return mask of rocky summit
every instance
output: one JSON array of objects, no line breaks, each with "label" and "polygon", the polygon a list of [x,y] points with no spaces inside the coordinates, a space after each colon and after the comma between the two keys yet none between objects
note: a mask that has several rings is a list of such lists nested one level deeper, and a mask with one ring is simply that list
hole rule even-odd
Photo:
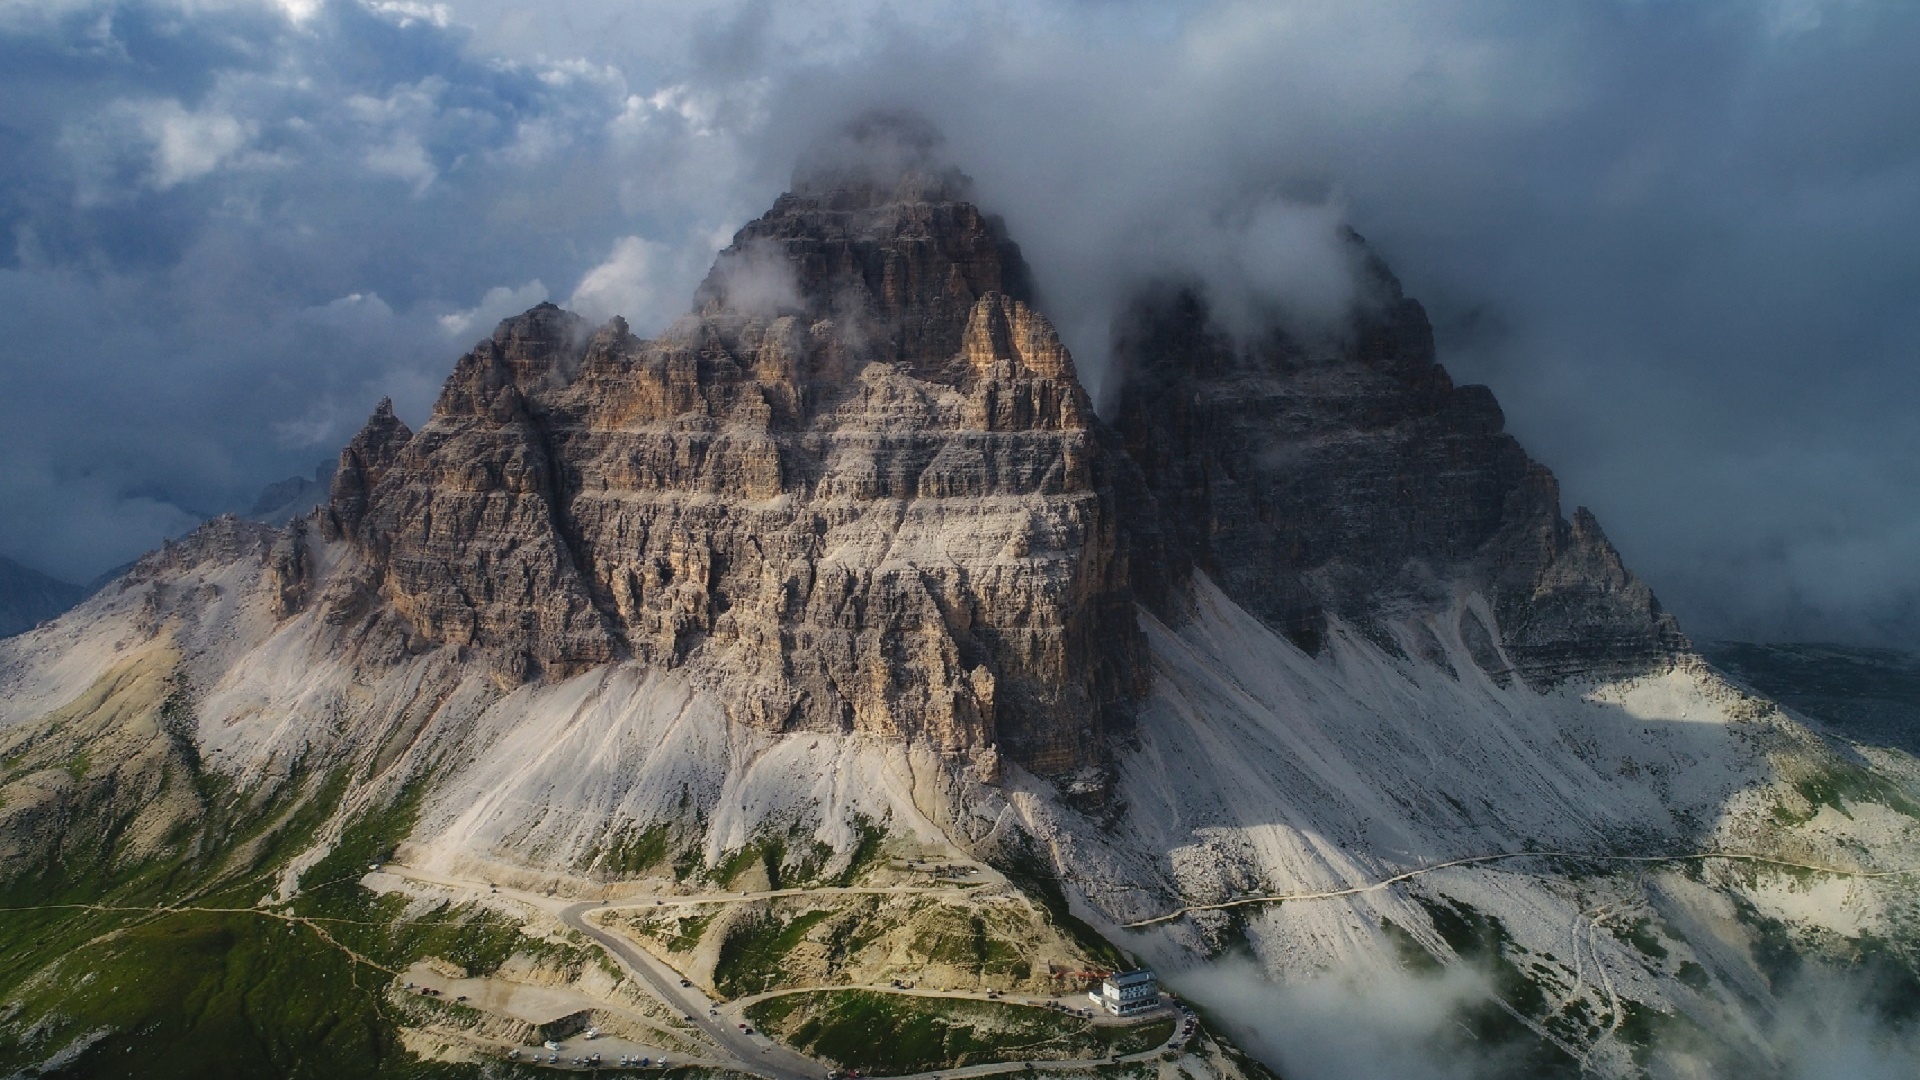
[{"label": "rocky summit", "polygon": [[731,716],[764,729],[860,732],[914,740],[991,763],[997,750],[1040,772],[1065,772],[1092,762],[1146,676],[1115,486],[1116,458],[1053,328],[1032,306],[1026,266],[999,224],[964,200],[961,182],[909,172],[890,186],[801,183],[737,236],[700,289],[697,311],[651,342],[634,337],[620,318],[598,329],[547,303],[508,321],[457,364],[424,428],[411,434],[384,404],[343,453],[323,528],[351,543],[362,563],[322,598],[331,618],[393,655],[449,644],[469,649],[508,681],[565,677],[620,658],[687,670],[724,700]]},{"label": "rocky summit", "polygon": [[[1689,648],[1674,621],[1623,563],[1585,507],[1564,518],[1554,477],[1503,430],[1504,416],[1488,387],[1455,385],[1438,362],[1427,315],[1351,232],[1367,281],[1366,299],[1338,330],[1297,336],[1276,325],[1252,343],[1236,341],[1211,321],[1205,300],[1187,288],[1149,292],[1133,309],[1116,342],[1123,376],[1115,421],[1127,454],[1143,471],[1159,515],[1149,527],[1165,539],[1164,581],[1142,583],[1141,592],[1155,596],[1202,569],[1232,598],[1310,652],[1318,649],[1332,614],[1388,643],[1381,626],[1419,611],[1448,610],[1461,595],[1483,595],[1490,610],[1461,610],[1459,628],[1477,664],[1498,680],[1518,675],[1539,687],[1578,675],[1637,675],[1666,665]],[[1423,633],[1414,648],[1429,660],[1440,657],[1439,644]]]},{"label": "rocky summit", "polygon": [[[808,157],[787,192],[722,250],[684,317],[649,340],[542,303],[462,355],[417,431],[383,402],[341,452],[325,503],[284,526],[224,517],[153,553],[69,612],[0,644],[0,1073],[121,1075],[487,1076],[638,1061],[775,1080],[1071,1068],[1076,1076],[1264,1080],[1305,1060],[1282,1034],[1424,1003],[1423,1057],[1511,1077],[1782,1076],[1800,1050],[1773,1034],[1815,985],[1888,1025],[1907,1022],[1920,976],[1920,767],[1902,743],[1809,719],[1759,693],[1785,661],[1745,656],[1724,676],[1702,659],[1584,510],[1563,513],[1554,477],[1519,446],[1487,388],[1455,385],[1438,361],[1426,316],[1358,236],[1347,235],[1360,299],[1334,321],[1222,319],[1204,287],[1154,267],[1114,328],[1105,415],[1096,412],[1018,248],[923,127],[897,117],[865,121]],[[1164,1004],[1137,1018],[1084,1016],[1107,974],[1149,966],[1207,1012]]]},{"label": "rocky summit", "polygon": [[1049,776],[1097,767],[1151,678],[1135,596],[1172,620],[1193,571],[1312,652],[1331,612],[1366,628],[1483,591],[1491,611],[1462,610],[1462,630],[1490,675],[1544,684],[1585,673],[1635,674],[1669,663],[1687,643],[1583,510],[1563,519],[1553,476],[1518,447],[1486,387],[1455,387],[1437,362],[1425,315],[1376,259],[1369,262],[1375,298],[1337,332],[1309,344],[1281,332],[1248,347],[1217,329],[1194,291],[1142,299],[1119,346],[1125,377],[1115,426],[1097,416],[1054,329],[1035,307],[1028,269],[1001,224],[970,203],[960,174],[911,165],[890,178],[828,169],[805,175],[721,254],[688,315],[654,341],[638,340],[620,318],[598,328],[548,303],[507,321],[457,363],[424,429],[414,435],[383,405],[343,452],[323,532],[350,542],[361,561],[321,601],[360,647],[397,655],[453,644],[508,682],[565,677],[620,659],[687,670],[741,721],[769,730],[861,732],[919,741],[991,766],[998,753]]}]

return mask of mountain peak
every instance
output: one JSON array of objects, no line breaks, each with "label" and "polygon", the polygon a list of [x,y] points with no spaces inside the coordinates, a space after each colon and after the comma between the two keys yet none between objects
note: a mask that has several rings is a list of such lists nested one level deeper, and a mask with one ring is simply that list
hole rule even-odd
[{"label": "mountain peak", "polygon": [[1114,432],[1094,414],[1067,350],[1034,303],[1025,261],[999,221],[965,200],[924,121],[892,114],[859,121],[814,155],[794,187],[720,252],[689,317],[657,341],[638,340],[618,321],[599,328],[548,302],[506,321],[455,365],[429,423],[416,435],[383,407],[343,453],[329,520],[361,555],[360,579],[330,589],[331,618],[399,656],[448,645],[484,658],[505,684],[562,677],[626,659],[687,672],[740,720],[758,728],[859,731],[930,744],[945,753],[1003,753],[1034,771],[1058,776],[1099,765],[1151,679],[1136,597],[1176,625],[1196,573],[1310,653],[1343,624],[1398,650],[1428,648],[1416,625],[1460,623],[1491,678],[1538,681],[1656,666],[1685,644],[1644,587],[1625,570],[1589,515],[1559,516],[1557,484],[1511,439],[1484,387],[1456,387],[1436,362],[1424,313],[1409,299],[1357,314],[1349,337],[1313,345],[1277,339],[1247,353],[1210,327],[1203,300],[1143,312],[1117,349],[1129,374]]},{"label": "mountain peak", "polygon": [[829,321],[854,362],[893,362],[918,377],[939,380],[957,350],[975,306],[984,296],[1001,295],[1031,306],[1035,299],[1030,270],[1001,220],[966,200],[967,178],[937,157],[938,139],[922,122],[888,113],[857,124],[816,148],[796,175],[794,189],[778,198],[768,212],[741,229],[695,293],[699,316],[722,326],[794,315],[813,323]]},{"label": "mountain peak", "polygon": [[861,115],[812,145],[801,157],[793,173],[791,190],[794,195],[824,200],[840,210],[899,203],[967,201],[971,196],[972,181],[944,156],[945,136],[922,115],[907,110],[873,110]]},{"label": "mountain peak", "polygon": [[[921,128],[891,120],[849,130],[849,147],[735,236],[696,295],[696,313],[654,342],[637,339],[618,321],[599,328],[548,303],[508,320],[455,364],[430,421],[417,435],[379,413],[343,455],[331,519],[359,553],[357,576],[329,587],[329,621],[354,629],[356,647],[396,657],[450,645],[487,663],[504,683],[564,677],[627,658],[689,674],[741,721],[758,728],[867,732],[974,757],[991,774],[1001,753],[1039,773],[1071,773],[1103,759],[1106,732],[1125,721],[1146,669],[1114,489],[1091,407],[1057,334],[1031,303],[1026,265],[999,222],[958,197],[957,177],[926,168],[938,143]],[[900,169],[884,192],[870,181]]]},{"label": "mountain peak", "polygon": [[[540,936],[596,899],[627,898],[594,935],[624,935],[734,998],[778,988],[858,988],[923,967],[931,989],[1000,986],[1050,995],[1118,950],[1047,951],[1045,932],[1123,927],[1141,955],[1183,963],[1246,951],[1273,972],[1396,971],[1418,946],[1456,962],[1453,927],[1492,927],[1525,992],[1461,1007],[1462,1031],[1549,1032],[1571,1071],[1642,1076],[1646,1047],[1593,1018],[1702,1012],[1765,1030],[1770,962],[1725,933],[1812,907],[1778,900],[1812,872],[1888,881],[1916,835],[1898,784],[1714,679],[1584,508],[1562,516],[1558,484],[1510,435],[1489,389],[1456,385],[1437,362],[1425,314],[1386,276],[1343,334],[1235,338],[1194,291],[1147,295],[1120,330],[1113,426],[1095,415],[1003,229],[949,189],[906,182],[938,149],[911,129],[879,158],[906,164],[885,189],[799,183],[721,254],[693,313],[656,341],[543,304],[507,320],[456,362],[430,418],[416,433],[383,401],[342,452],[326,511],[278,529],[225,517],[166,547],[56,626],[0,643],[0,882],[24,897],[203,895],[259,896],[364,917],[360,887],[394,893],[392,943],[381,964],[404,974],[433,942],[469,940],[444,904],[423,915],[415,872],[490,920],[520,895]],[[97,1021],[45,1011],[98,996],[39,997],[0,1029],[56,1032],[0,1063],[34,1061]],[[1830,940],[1855,965],[1868,911],[1902,911],[1889,891],[1786,941]],[[592,977],[589,1005],[609,999],[600,969],[548,952],[479,979]],[[722,976],[713,957],[770,931],[785,926],[760,975]],[[22,978],[61,986],[64,942],[97,939],[98,925],[73,924]],[[1627,913],[1659,950],[1604,932],[1595,903]],[[432,1042],[529,1033],[486,1019]],[[99,1016],[139,1035],[165,1028],[123,1011]],[[1219,1038],[1188,1040],[1183,1072]],[[1731,854],[1738,873],[1693,872]],[[1568,925],[1589,930],[1562,962]]]}]

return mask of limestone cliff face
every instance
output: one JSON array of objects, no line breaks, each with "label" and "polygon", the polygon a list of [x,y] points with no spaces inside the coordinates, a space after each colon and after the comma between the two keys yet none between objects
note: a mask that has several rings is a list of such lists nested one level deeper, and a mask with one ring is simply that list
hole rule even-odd
[{"label": "limestone cliff face", "polygon": [[1436,360],[1427,316],[1377,260],[1366,259],[1374,295],[1344,327],[1309,340],[1277,330],[1253,346],[1235,341],[1215,326],[1204,301],[1191,290],[1171,289],[1142,300],[1116,345],[1125,374],[1115,422],[1156,501],[1168,575],[1176,579],[1199,567],[1238,602],[1311,652],[1318,649],[1330,613],[1368,631],[1412,612],[1447,610],[1462,592],[1478,591],[1490,600],[1497,627],[1466,611],[1461,628],[1483,666],[1503,680],[1511,668],[1538,685],[1577,675],[1637,673],[1664,664],[1688,645],[1645,585],[1626,570],[1591,514],[1581,507],[1570,524],[1560,513],[1557,482],[1503,430],[1504,416],[1486,386],[1456,386]]},{"label": "limestone cliff face", "polygon": [[[1094,415],[1065,348],[1033,303],[1026,266],[1000,226],[966,200],[965,178],[921,163],[885,175],[829,169],[808,173],[720,254],[689,315],[649,342],[617,318],[600,328],[547,303],[507,322],[458,362],[423,430],[411,433],[385,403],[343,453],[321,530],[360,556],[318,590],[328,618],[368,660],[454,645],[489,665],[503,685],[564,677],[624,658],[683,670],[716,693],[736,719],[769,730],[865,731],[973,756],[990,772],[1000,752],[1044,775],[1098,766],[1149,674],[1136,597],[1175,623],[1191,572],[1202,569],[1236,600],[1313,652],[1332,613],[1369,633],[1411,611],[1451,610],[1469,592],[1488,597],[1487,618],[1460,606],[1463,638],[1494,677],[1546,683],[1574,675],[1642,670],[1685,644],[1585,511],[1563,520],[1553,477],[1519,448],[1485,387],[1456,387],[1436,362],[1425,316],[1376,262],[1378,298],[1342,331],[1308,343],[1277,332],[1249,347],[1215,330],[1202,300],[1177,290],[1143,301],[1117,346],[1125,377],[1114,430]],[[283,613],[306,603],[313,575],[300,537],[274,556]]]},{"label": "limestone cliff face", "polygon": [[1029,306],[1025,264],[996,224],[960,198],[955,177],[909,173],[890,189],[804,181],[737,237],[699,292],[698,311],[652,342],[636,339],[620,319],[597,329],[548,304],[509,321],[458,363],[424,429],[411,437],[383,410],[344,453],[328,521],[362,553],[360,576],[329,590],[336,620],[396,649],[448,643],[471,648],[509,680],[566,675],[624,656],[687,669],[718,692],[736,718],[767,728],[865,731],[925,742],[949,752],[999,753],[1051,775],[1094,763],[1146,672],[1113,490],[1113,467],[1070,358],[1045,319]]}]

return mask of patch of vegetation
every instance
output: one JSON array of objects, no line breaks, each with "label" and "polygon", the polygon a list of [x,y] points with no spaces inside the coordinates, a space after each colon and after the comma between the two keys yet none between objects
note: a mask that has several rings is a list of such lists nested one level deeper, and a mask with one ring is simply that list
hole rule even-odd
[{"label": "patch of vegetation", "polygon": [[668,948],[676,952],[690,952],[697,947],[702,936],[718,912],[709,912],[698,916],[682,916],[677,919],[674,934],[665,938]]},{"label": "patch of vegetation", "polygon": [[671,852],[672,830],[667,824],[655,824],[643,830],[624,828],[608,838],[602,852],[596,861],[600,870],[615,875],[637,875],[664,863]]},{"label": "patch of vegetation", "polygon": [[1088,956],[1114,970],[1124,970],[1134,965],[1090,925],[1072,914],[1063,888],[1051,869],[1022,836],[1018,846],[1004,847],[990,863],[1013,884],[1041,904],[1057,927]]},{"label": "patch of vegetation", "polygon": [[774,997],[748,1007],[748,1018],[800,1050],[875,1075],[893,1075],[1006,1061],[1096,1059],[1146,1052],[1165,1042],[1173,1033],[1174,1020],[1167,1018],[1126,1026],[1106,1026],[1041,1008],[993,1002],[900,995],[861,990],[802,992]]},{"label": "patch of vegetation", "polygon": [[1579,1077],[1580,1063],[1499,1005],[1503,1001],[1515,1011],[1545,1026],[1549,1018],[1547,999],[1536,981],[1518,967],[1514,958],[1526,953],[1512,941],[1501,920],[1456,900],[1418,898],[1439,935],[1459,958],[1488,974],[1497,999],[1466,1007],[1459,1017],[1459,1027],[1482,1054],[1492,1054],[1511,1066],[1514,1077]]},{"label": "patch of vegetation", "polygon": [[416,1063],[401,1048],[378,992],[388,977],[357,964],[316,939],[311,930],[253,914],[188,912],[120,925],[110,942],[78,943],[72,959],[53,963],[49,980],[22,996],[45,1038],[28,1044],[17,1022],[0,1041],[0,1062],[17,1068],[40,1058],[84,1032],[106,1026],[112,1031],[62,1072],[64,1076],[123,1076],[133,1061],[142,1077],[271,1076],[302,1077],[432,1077],[460,1075],[456,1070]]},{"label": "patch of vegetation", "polygon": [[888,921],[880,917],[882,904],[878,896],[868,896],[861,899],[855,909],[842,908],[843,916],[829,924],[825,944],[829,964],[836,965],[844,963],[884,936],[889,927]]},{"label": "patch of vegetation", "polygon": [[1630,922],[1614,926],[1616,935],[1650,958],[1662,960],[1668,958],[1668,953],[1659,935],[1654,929],[1650,918],[1640,917]]},{"label": "patch of vegetation", "polygon": [[[732,1070],[716,1068],[681,1066],[657,1074],[661,1080],[760,1080],[754,1074],[744,1073]],[[544,1077],[551,1077],[553,1073],[544,1070],[539,1073]]]},{"label": "patch of vegetation", "polygon": [[829,878],[824,875],[825,868],[834,858],[833,848],[792,831],[787,835],[762,835],[727,856],[712,870],[711,879],[731,889],[740,877],[757,864],[763,869],[771,890],[814,885],[844,887],[852,885],[872,866],[878,862],[887,836],[884,827],[864,816],[856,816],[853,825],[856,841],[846,866]]},{"label": "patch of vegetation", "polygon": [[1836,958],[1849,979],[1862,990],[1861,999],[1868,1002],[1878,1022],[1901,1030],[1911,1030],[1920,1023],[1920,976],[1911,951],[1870,932],[1845,941]]},{"label": "patch of vegetation", "polygon": [[1810,822],[1817,812],[1817,806],[1803,812],[1797,812],[1792,808],[1782,803],[1776,803],[1770,809],[1770,815],[1777,824],[1789,828],[1795,827]]},{"label": "patch of vegetation", "polygon": [[910,953],[933,963],[944,964],[971,971],[976,975],[1005,975],[1021,981],[1031,976],[1031,965],[1017,944],[1004,939],[993,933],[985,916],[979,913],[947,909],[934,916],[913,940]]},{"label": "patch of vegetation", "polygon": [[1389,919],[1383,918],[1381,928],[1392,944],[1403,967],[1417,974],[1437,974],[1445,968],[1442,962],[1431,954],[1408,930]]},{"label": "patch of vegetation", "polygon": [[732,888],[739,877],[756,864],[763,866],[766,870],[768,882],[771,888],[779,888],[779,865],[784,856],[784,843],[776,839],[753,841],[726,856],[713,872],[713,878],[724,887]]},{"label": "patch of vegetation", "polygon": [[1743,896],[1733,894],[1735,917],[1751,931],[1750,952],[1756,965],[1776,989],[1799,974],[1803,963],[1800,950],[1796,946],[1785,923],[1760,914]]},{"label": "patch of vegetation", "polygon": [[1656,1050],[1665,1050],[1678,1056],[1715,1059],[1725,1057],[1726,1045],[1681,1012],[1666,1013],[1633,1000],[1623,999],[1621,1005],[1623,1015],[1617,1036],[1631,1048],[1634,1063],[1644,1068],[1652,1061]]},{"label": "patch of vegetation", "polygon": [[802,914],[784,923],[772,913],[756,913],[734,923],[720,947],[713,977],[715,989],[730,998],[763,992],[781,985],[787,977],[781,966],[787,956],[806,936],[808,932],[831,914],[827,909]]},{"label": "patch of vegetation", "polygon": [[702,865],[702,855],[698,846],[690,845],[681,850],[674,860],[672,868],[676,882],[683,882],[694,876]]},{"label": "patch of vegetation", "polygon": [[445,956],[477,973],[495,970],[515,951],[563,964],[585,957],[580,950],[532,941],[504,918],[469,906],[444,905],[417,918],[403,918],[406,901],[358,888],[357,878],[411,829],[420,803],[417,789],[364,813],[346,829],[334,851],[301,875],[305,890],[292,905],[268,911],[257,906],[290,856],[309,848],[341,802],[349,776],[307,777],[299,769],[267,793],[240,795],[219,775],[169,776],[169,782],[192,782],[205,808],[164,857],[130,862],[119,853],[112,819],[83,845],[63,849],[52,862],[10,875],[0,905],[0,1000],[19,1004],[0,1026],[0,1075],[31,1066],[89,1031],[109,1031],[62,1071],[63,1077],[124,1076],[132,1064],[141,1077],[257,1076],[371,1078],[470,1078],[473,1067],[418,1062],[400,1046],[398,1028],[408,1018],[384,997],[393,971],[428,955]]},{"label": "patch of vegetation", "polygon": [[[404,1019],[383,996],[392,971],[426,955],[443,955],[476,971],[493,970],[513,951],[539,947],[498,916],[452,905],[405,921],[400,897],[376,897],[351,883],[364,863],[412,823],[408,800],[370,813],[345,832],[338,850],[307,872],[319,884],[289,907],[270,912],[255,906],[285,855],[303,849],[331,807],[343,783],[314,784],[310,801],[295,813],[278,812],[281,800],[268,800],[252,827],[229,833],[223,857],[176,859],[127,871],[92,898],[103,906],[83,911],[37,907],[0,911],[0,991],[21,1004],[19,1014],[0,1030],[0,1069],[17,1069],[39,1060],[84,1032],[107,1028],[110,1032],[62,1073],[73,1076],[123,1076],[133,1061],[142,1077],[250,1076],[447,1078],[471,1075],[471,1068],[418,1062],[401,1047],[397,1029]],[[99,878],[91,871],[79,881],[39,881],[49,892],[87,891]],[[184,900],[176,890],[192,890],[190,902],[172,910],[152,905],[163,896]],[[240,840],[253,847],[251,858],[233,849]],[[216,820],[236,811],[222,806]]]},{"label": "patch of vegetation", "polygon": [[[1801,820],[1809,819],[1823,806],[1828,806],[1851,819],[1849,804],[1877,803],[1911,818],[1920,820],[1920,805],[1910,799],[1892,782],[1861,768],[1847,765],[1836,765],[1803,777],[1793,783],[1794,790],[1811,806],[1811,813]],[[1775,816],[1780,818],[1783,808],[1776,808]]]},{"label": "patch of vegetation", "polygon": [[776,890],[803,886],[817,881],[823,866],[832,858],[832,849],[816,841],[804,841],[797,837],[770,835],[757,838],[740,849],[729,854],[713,872],[713,878],[723,886],[733,888],[739,878],[757,864],[763,869],[770,889]]},{"label": "patch of vegetation", "polygon": [[1462,959],[1485,968],[1493,978],[1495,992],[1509,1004],[1528,1016],[1541,1016],[1546,1010],[1547,1003],[1537,984],[1517,967],[1508,956],[1515,947],[1501,920],[1460,902],[1421,900],[1422,905],[1443,940]]},{"label": "patch of vegetation", "polygon": [[886,835],[885,828],[863,815],[857,816],[853,823],[857,838],[847,866],[831,881],[833,885],[841,887],[851,886],[872,865],[878,861]]},{"label": "patch of vegetation", "polygon": [[1676,978],[1684,985],[1698,992],[1704,993],[1710,989],[1711,983],[1710,977],[1703,967],[1694,961],[1682,961],[1676,972]]},{"label": "patch of vegetation", "polygon": [[391,859],[396,847],[414,828],[427,786],[423,781],[410,784],[388,803],[362,811],[342,832],[327,854],[301,874],[300,884],[303,891],[310,892],[346,881],[357,881],[371,865]]},{"label": "patch of vegetation", "polygon": [[1593,1014],[1589,1002],[1583,997],[1574,997],[1558,1012],[1544,1019],[1543,1026],[1562,1039],[1575,1044],[1590,1044],[1601,1034],[1601,1026]]}]

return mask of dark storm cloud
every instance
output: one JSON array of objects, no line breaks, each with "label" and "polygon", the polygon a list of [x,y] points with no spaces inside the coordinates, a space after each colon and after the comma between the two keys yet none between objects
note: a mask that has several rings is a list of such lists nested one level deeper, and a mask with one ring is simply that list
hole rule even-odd
[{"label": "dark storm cloud", "polygon": [[780,189],[801,150],[865,108],[912,108],[931,119],[1032,259],[1047,308],[1096,385],[1114,310],[1144,275],[1202,279],[1232,318],[1316,319],[1353,298],[1339,227],[1354,224],[1428,305],[1455,375],[1493,384],[1515,430],[1697,633],[1920,642],[1920,426],[1906,416],[1920,388],[1920,90],[1907,72],[1920,38],[1920,10],[1850,1],[1529,3],[920,4],[495,3],[67,3],[0,13],[1,351],[9,391],[0,402],[0,550],[75,576],[90,572],[329,454],[382,393],[417,420],[455,354],[498,317],[550,294],[597,316],[626,313],[644,332],[681,311],[716,248]]}]

